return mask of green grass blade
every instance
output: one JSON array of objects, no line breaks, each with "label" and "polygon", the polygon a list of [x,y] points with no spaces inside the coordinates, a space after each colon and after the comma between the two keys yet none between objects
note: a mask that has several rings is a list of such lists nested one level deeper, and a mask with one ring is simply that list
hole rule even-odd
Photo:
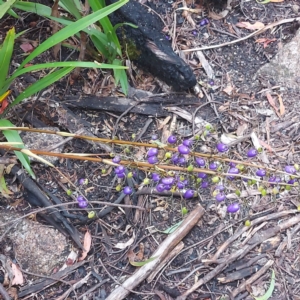
[{"label": "green grass blade", "polygon": [[[24,146],[23,142],[18,132],[14,130],[3,130],[3,133],[8,142],[17,142],[22,144],[20,145],[14,145],[14,146],[22,149]],[[35,176],[30,166],[30,164],[29,159],[27,155],[18,151],[14,151],[15,154],[18,158],[23,166],[32,177],[35,178]],[[1,119],[0,120],[0,126],[3,127],[14,127],[14,126],[9,120]]]},{"label": "green grass blade", "polygon": [[6,90],[10,87],[9,86],[14,79],[26,73],[39,70],[46,69],[51,69],[63,67],[75,67],[89,68],[110,69],[118,69],[120,70],[127,69],[127,67],[119,65],[108,64],[92,62],[67,61],[63,62],[58,62],[39,64],[27,67],[15,72],[6,82],[5,86]]},{"label": "green grass blade", "polygon": [[47,6],[38,3],[26,2],[20,1],[16,1],[14,5],[14,8],[16,8],[26,12],[29,12],[37,14],[37,15],[47,17],[51,15],[51,8]]},{"label": "green grass blade", "polygon": [[11,103],[9,107],[13,107],[19,103],[24,99],[31,96],[32,95],[45,88],[53,83],[57,81],[69,73],[75,68],[73,67],[66,67],[51,73],[44,77],[40,80],[34,83],[23,91],[24,92],[20,93],[18,97]]},{"label": "green grass blade", "polygon": [[9,0],[5,2],[1,1],[0,4],[0,19],[8,12],[15,2],[17,0]]},{"label": "green grass blade", "polygon": [[105,17],[129,1],[127,0],[122,0],[110,5],[83,18],[79,20],[74,23],[69,25],[62,29],[51,37],[49,38],[37,47],[22,63],[18,69],[21,69],[25,64],[29,62],[37,56],[55,45],[61,42],[69,37],[86,28],[95,22]]},{"label": "green grass blade", "polygon": [[94,45],[98,51],[100,53],[104,55],[105,58],[109,57],[109,52],[108,52],[106,47],[104,43],[95,35],[91,35],[90,37]]},{"label": "green grass blade", "polygon": [[59,6],[63,7],[63,8],[76,18],[78,20],[82,18],[81,9],[80,4],[79,7],[77,6],[78,2],[76,3],[72,0],[62,0],[59,2]]},{"label": "green grass blade", "polygon": [[[121,69],[114,69],[114,75],[116,82],[116,86],[120,81],[121,87],[122,89],[124,94],[127,95],[128,93],[128,81],[126,71]],[[116,59],[113,62],[113,64],[121,66],[122,64],[122,62],[120,60]]]},{"label": "green grass blade", "polygon": [[[115,33],[112,25],[108,17],[103,17],[105,18],[101,18],[99,21],[106,35],[113,33],[112,37],[112,41],[116,46],[119,51],[119,53],[117,54],[121,55],[121,47],[118,39]],[[89,3],[91,7],[94,12],[101,10],[105,5],[104,1],[94,0],[88,0]],[[123,5],[126,3],[127,3],[126,1]]]},{"label": "green grass blade", "polygon": [[9,70],[11,59],[12,54],[14,46],[15,34],[15,29],[13,28],[8,31],[8,32],[0,50],[0,90],[4,86],[6,77],[7,77]]}]

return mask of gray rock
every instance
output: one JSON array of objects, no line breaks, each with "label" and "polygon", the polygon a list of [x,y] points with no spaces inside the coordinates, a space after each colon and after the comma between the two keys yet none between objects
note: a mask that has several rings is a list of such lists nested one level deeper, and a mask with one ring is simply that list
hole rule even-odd
[{"label": "gray rock", "polygon": [[295,36],[292,41],[283,46],[273,60],[269,63],[263,66],[257,73],[258,76],[267,80],[273,80],[277,84],[281,86],[284,90],[295,93],[299,93],[300,89],[300,30],[298,30]]},{"label": "gray rock", "polygon": [[[22,135],[22,139],[26,148],[30,149],[41,150],[57,153],[61,153],[63,151],[64,145],[65,144],[61,144],[64,140],[65,139],[61,136],[53,134],[40,133],[34,132],[24,132]],[[40,156],[44,159],[53,164],[55,164],[59,159],[58,157],[52,156]],[[59,128],[55,127],[44,127],[42,128],[38,128],[38,129],[55,131],[59,131]],[[30,157],[30,160],[41,162],[36,159],[31,157]],[[55,146],[60,145],[57,147]]]},{"label": "gray rock", "polygon": [[[9,229],[5,234],[5,239],[9,239],[13,245],[14,254],[18,264],[26,271],[37,274],[46,275],[52,274],[53,270],[62,266],[66,260],[68,255],[69,249],[67,242],[66,237],[54,229],[45,225],[26,219],[21,219],[16,226],[9,224],[4,227],[0,226],[0,237],[9,227]],[[10,221],[18,219],[21,215],[11,210],[0,210],[0,225]],[[3,249],[2,253],[7,256],[9,256],[12,249],[8,246]]]}]

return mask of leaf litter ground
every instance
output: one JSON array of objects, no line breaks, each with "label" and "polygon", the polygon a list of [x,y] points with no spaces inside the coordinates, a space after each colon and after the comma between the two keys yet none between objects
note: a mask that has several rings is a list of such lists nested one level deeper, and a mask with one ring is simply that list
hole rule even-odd
[{"label": "leaf litter ground", "polygon": [[[276,284],[271,299],[297,299],[299,292],[298,232],[300,227],[295,222],[295,209],[298,204],[298,193],[275,197],[261,197],[255,193],[243,199],[243,205],[238,215],[226,215],[208,191],[201,193],[199,199],[184,201],[179,198],[156,195],[146,195],[135,198],[125,197],[125,204],[138,204],[148,209],[143,212],[130,208],[116,208],[103,214],[99,220],[91,222],[85,218],[71,221],[83,238],[87,231],[91,233],[92,246],[83,264],[54,285],[35,290],[33,298],[58,299],[62,296],[71,299],[105,299],[118,284],[134,274],[138,267],[130,265],[130,261],[146,261],[167,236],[161,232],[182,220],[182,206],[192,212],[198,201],[205,209],[205,214],[183,240],[184,246],[177,256],[167,264],[151,283],[142,282],[127,299],[174,299],[192,287],[195,282],[203,281],[202,285],[189,295],[187,299],[229,299],[230,294],[234,299],[254,299],[250,294],[257,296],[265,294],[270,284],[271,268],[275,270]],[[202,118],[216,126],[218,134],[236,132],[244,136],[255,130],[260,139],[265,142],[266,152],[270,167],[277,167],[286,163],[299,163],[297,140],[299,134],[297,126],[291,127],[290,119],[299,120],[298,112],[290,109],[295,105],[284,100],[285,111],[278,120],[270,119],[268,114],[272,108],[272,101],[261,91],[275,87],[276,83],[256,76],[257,70],[275,56],[279,47],[293,39],[298,24],[288,23],[262,34],[260,44],[252,38],[230,46],[204,51],[205,57],[215,74],[214,85],[210,87],[205,85],[210,79],[202,68],[196,55],[192,52],[186,58],[204,87],[204,98],[199,99],[200,106],[207,99],[213,102],[198,113]],[[208,26],[194,28],[188,17],[177,12],[176,49],[187,49],[210,44],[221,44],[248,34],[248,30],[234,26],[238,21],[270,23],[289,17],[298,16],[293,10],[294,3],[290,1],[261,5],[253,1],[240,3],[236,1],[230,14],[219,21],[213,13]],[[15,111],[17,118],[11,120],[17,125],[23,125],[23,113],[33,115],[49,126],[59,126],[63,131],[64,115],[55,113],[53,98],[60,97],[62,104],[65,96],[79,95],[83,92],[104,96],[119,95],[108,73],[100,74],[90,69],[78,82],[62,81],[42,96],[42,101],[26,103]],[[142,133],[140,140],[148,142],[153,134],[164,135],[165,129],[158,129],[162,119],[154,119],[148,127],[143,127],[149,118],[129,112],[122,117],[116,127],[117,113],[72,108],[73,113],[86,122],[87,129],[96,136],[110,138],[113,134],[124,140],[132,140],[132,134]],[[89,183],[84,187],[88,200],[114,202],[119,195],[115,190],[113,169],[109,168],[107,174],[102,174],[103,164],[62,159],[56,165],[68,179],[75,183],[81,178],[87,178]],[[69,185],[59,175],[40,164],[32,164],[40,185],[46,187],[63,202],[71,201],[62,187]],[[16,203],[13,199],[4,200],[3,209],[8,205],[18,211],[30,212],[22,187],[14,181],[13,177],[7,176],[8,187],[15,192],[14,199],[22,199]],[[132,78],[135,88],[157,93],[161,91],[161,84],[144,72],[134,69]],[[77,153],[99,153],[99,148],[80,140],[74,139],[66,144],[64,152]],[[154,3],[170,30],[174,25],[174,8],[180,7],[169,3]],[[241,159],[250,139],[233,146],[232,158]],[[8,238],[4,237],[1,241],[1,252],[12,259],[16,256],[11,247]],[[16,92],[42,74],[37,73],[26,76],[15,85]],[[191,131],[190,125],[178,117],[175,128],[178,133]],[[206,7],[200,15],[190,15],[197,25],[213,7]],[[206,148],[202,146],[201,150],[211,150],[216,140],[208,138]],[[140,149],[134,153],[136,159],[145,155],[146,149]],[[64,294],[70,287],[66,282],[76,288],[76,296],[72,290],[68,297]],[[244,228],[244,223],[249,218],[254,225],[251,229]],[[86,212],[80,212],[75,204],[72,213],[86,216]],[[39,279],[29,274],[25,285]],[[275,93],[270,92],[279,110],[280,105]],[[190,112],[195,111],[195,105],[181,107]],[[218,270],[224,259],[229,263]],[[143,179],[144,173],[138,171],[139,180]],[[74,284],[85,278],[85,282],[78,286]],[[95,204],[95,210],[104,206]],[[32,118],[24,118],[27,123]],[[222,10],[215,8],[217,14]],[[238,250],[240,256],[234,257]],[[269,151],[271,147],[276,151]]]}]

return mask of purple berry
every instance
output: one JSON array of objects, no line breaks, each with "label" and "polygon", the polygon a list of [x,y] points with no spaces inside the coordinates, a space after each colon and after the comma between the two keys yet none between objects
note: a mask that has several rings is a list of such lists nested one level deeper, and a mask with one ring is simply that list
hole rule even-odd
[{"label": "purple berry", "polygon": [[215,190],[217,190],[221,192],[225,190],[225,187],[222,185],[217,185],[216,187],[215,185]]},{"label": "purple berry", "polygon": [[79,179],[78,183],[80,184],[78,185],[83,185],[87,184],[88,180],[84,178],[80,178],[82,179]]},{"label": "purple berry", "polygon": [[161,183],[163,183],[165,185],[171,185],[175,182],[175,178],[173,177],[164,177],[166,178],[162,178]]},{"label": "purple berry", "polygon": [[149,157],[153,156],[157,156],[158,154],[158,149],[156,148],[150,148],[147,153],[148,158]]},{"label": "purple berry", "polygon": [[187,147],[191,147],[192,146],[194,141],[189,139],[185,139],[187,140],[183,140],[182,144]]},{"label": "purple berry", "polygon": [[218,151],[222,153],[225,152],[227,152],[229,149],[230,148],[226,145],[222,143],[218,143],[216,148],[217,148]]},{"label": "purple berry", "polygon": [[117,164],[120,163],[121,159],[119,156],[115,156],[112,160],[113,162]]},{"label": "purple berry", "polygon": [[120,173],[116,174],[118,178],[124,178],[126,176],[125,173]]},{"label": "purple berry", "polygon": [[200,167],[205,167],[206,164],[204,159],[199,157],[195,157],[197,158],[194,160],[196,160],[196,164]]},{"label": "purple berry", "polygon": [[170,136],[169,136],[168,140],[167,140],[169,144],[174,144],[178,141],[177,140],[176,136],[172,135]]},{"label": "purple berry", "polygon": [[296,172],[296,170],[294,166],[287,165],[286,167],[285,165],[285,172],[291,174],[295,174]]},{"label": "purple berry", "polygon": [[253,149],[249,149],[247,153],[247,157],[249,158],[253,158],[253,157],[257,156],[258,152],[257,150],[252,148]]},{"label": "purple berry", "polygon": [[152,179],[154,182],[158,182],[160,179],[160,175],[156,173],[152,173]]},{"label": "purple berry", "polygon": [[271,177],[270,177],[268,181],[271,185],[272,186],[274,186],[274,184],[279,183],[281,182],[281,178],[278,176],[273,176]]},{"label": "purple berry", "polygon": [[179,156],[178,163],[180,166],[184,166],[187,162],[185,158],[186,157],[181,156],[180,158]]},{"label": "purple berry", "polygon": [[182,189],[186,187],[185,186],[184,182],[180,181],[176,183],[178,184],[177,185],[178,189]]},{"label": "purple berry", "polygon": [[203,181],[201,184],[201,188],[208,188],[209,186],[209,182],[207,181]]},{"label": "purple berry", "polygon": [[123,192],[125,195],[129,195],[132,194],[132,190],[133,191],[131,187],[127,186],[125,188],[124,186]]},{"label": "purple berry", "polygon": [[266,176],[266,171],[264,169],[260,169],[256,171],[256,175],[260,177],[262,177]]},{"label": "purple berry", "polygon": [[205,178],[208,176],[206,173],[201,172],[199,173],[198,174],[198,178],[204,179]]},{"label": "purple berry", "polygon": [[162,184],[158,184],[156,187],[156,190],[159,192],[164,192],[165,188],[166,187]]},{"label": "purple berry", "polygon": [[152,156],[148,157],[148,163],[151,164],[155,164],[159,161],[158,160],[157,156]]},{"label": "purple berry", "polygon": [[170,191],[172,187],[172,185],[164,185],[164,189],[168,191]]},{"label": "purple berry", "polygon": [[183,196],[185,199],[189,199],[193,197],[194,197],[194,191],[189,189],[188,191],[187,189]]},{"label": "purple berry", "polygon": [[209,85],[213,86],[214,84],[214,80],[212,79],[211,78],[208,82]]},{"label": "purple berry", "polygon": [[79,207],[82,208],[86,208],[88,206],[88,202],[85,200],[81,201],[79,201],[78,204]]},{"label": "purple berry", "polygon": [[236,163],[232,162],[229,163],[230,168],[232,168],[236,167]]},{"label": "purple berry", "polygon": [[177,164],[178,164],[179,159],[179,155],[180,154],[177,153],[173,154],[171,158],[171,162],[176,165]]},{"label": "purple berry", "polygon": [[207,18],[204,19],[200,21],[200,26],[204,26],[208,24],[209,22]]},{"label": "purple berry", "polygon": [[76,200],[79,202],[84,201],[86,201],[83,196],[79,195]]},{"label": "purple berry", "polygon": [[[230,174],[239,174],[239,170],[236,168],[230,168],[228,172]],[[232,180],[236,177],[234,176],[228,176],[227,178],[231,180]]]},{"label": "purple berry", "polygon": [[286,183],[290,184],[294,184],[296,181],[296,179],[291,179]]},{"label": "purple berry", "polygon": [[151,138],[153,140],[157,140],[158,139],[158,135],[157,134],[153,134]]},{"label": "purple berry", "polygon": [[209,169],[212,170],[216,170],[218,168],[218,164],[215,162],[213,162],[209,164]]},{"label": "purple berry", "polygon": [[180,154],[185,155],[190,153],[190,149],[186,146],[181,144],[181,145],[178,146],[178,150]]},{"label": "purple berry", "polygon": [[165,35],[166,40],[170,40],[169,41],[171,40],[171,37],[168,35]]},{"label": "purple berry", "polygon": [[231,213],[235,213],[236,212],[240,209],[240,205],[237,203],[232,203],[234,204],[230,204],[227,208],[227,212]]},{"label": "purple berry", "polygon": [[216,195],[216,200],[219,202],[221,202],[225,200],[226,198],[225,194],[224,193],[220,193]]},{"label": "purple berry", "polygon": [[115,168],[115,173],[118,174],[124,173],[126,169],[125,168],[125,167],[121,165]]},{"label": "purple berry", "polygon": [[197,36],[198,32],[195,30],[193,30],[192,33],[194,36]]}]

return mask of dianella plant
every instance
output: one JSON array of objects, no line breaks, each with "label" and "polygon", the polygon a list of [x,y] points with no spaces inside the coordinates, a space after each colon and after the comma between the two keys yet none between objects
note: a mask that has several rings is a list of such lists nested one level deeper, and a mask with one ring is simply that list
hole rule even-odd
[{"label": "dianella plant", "polygon": [[[0,113],[0,126],[14,126],[9,120],[4,119],[5,112],[10,108],[52,84],[68,74],[78,67],[106,69],[113,69],[115,74],[116,80],[121,82],[123,90],[127,91],[127,83],[125,69],[122,65],[121,58],[121,49],[114,29],[108,19],[107,16],[128,2],[128,0],[120,0],[113,4],[106,6],[103,3],[91,0],[90,5],[92,9],[91,13],[87,15],[82,14],[81,1],[71,0],[61,1],[60,4],[73,18],[72,20],[55,17],[50,16],[52,11],[49,7],[36,3],[11,0],[4,2],[0,0],[0,20],[6,12],[15,17],[19,17],[16,13],[17,9],[38,14],[54,20],[61,23],[64,27],[55,33],[43,42],[28,55],[21,63],[16,70],[11,73],[11,62],[16,38],[25,32],[16,34],[14,27],[8,31],[4,40],[0,45],[0,101],[2,105]],[[106,59],[106,63],[94,61],[95,62],[79,61],[49,62],[36,64],[32,63],[36,57],[58,44],[71,37],[79,34],[81,32],[87,32],[94,44],[96,48]],[[6,99],[10,92],[10,86],[16,78],[26,73],[45,69],[49,70],[48,74],[23,90],[9,105]],[[17,144],[20,149],[24,147],[21,139],[17,131],[4,130],[3,133],[9,143]],[[30,167],[28,158],[26,154],[19,152],[15,152],[18,157],[28,172],[34,177],[34,175]]]}]

